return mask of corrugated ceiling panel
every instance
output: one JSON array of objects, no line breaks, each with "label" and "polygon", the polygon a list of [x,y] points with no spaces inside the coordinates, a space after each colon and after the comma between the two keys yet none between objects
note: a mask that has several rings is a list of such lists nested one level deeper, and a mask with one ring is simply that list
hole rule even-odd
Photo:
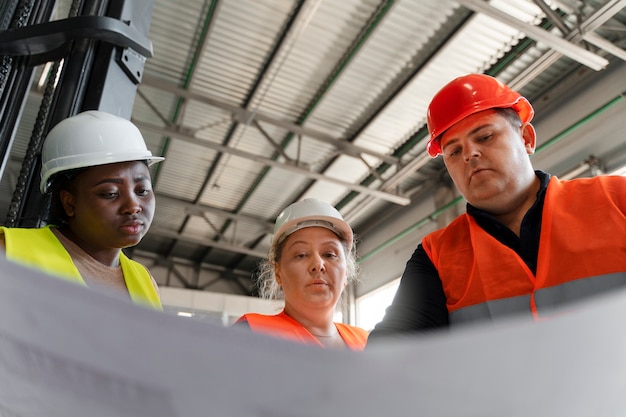
[{"label": "corrugated ceiling panel", "polygon": [[258,76],[264,63],[294,4],[288,1],[274,2],[261,2],[254,0],[241,0],[221,2],[212,23],[208,40],[195,73],[192,86],[196,91],[213,95],[235,105],[242,105]]},{"label": "corrugated ceiling panel", "polygon": [[[547,88],[551,86],[555,79],[554,77],[562,77],[568,70],[576,67],[575,63],[570,59],[555,52],[554,56],[557,57],[555,61],[550,60],[550,66],[540,65],[547,57],[548,48],[543,44],[535,44],[508,66],[502,73],[498,74],[498,78],[505,82],[509,83],[511,87],[519,91],[531,100]],[[533,71],[531,76],[521,77],[521,74],[528,74],[528,70],[532,68],[540,69],[537,71]],[[532,78],[532,85],[528,82]]]},{"label": "corrugated ceiling panel", "polygon": [[[198,216],[190,216],[185,228],[185,234],[193,238],[201,240],[208,239],[214,240],[218,235],[218,231],[221,230],[225,222],[225,218],[209,214],[205,214],[205,218]],[[265,228],[257,223],[241,221],[231,222],[232,226],[222,235],[220,240],[226,244],[244,246],[249,244],[251,240],[265,235],[267,232]]]},{"label": "corrugated ceiling panel", "polygon": [[200,145],[193,144],[182,141],[174,137],[170,141],[169,147],[165,161],[161,163],[160,172],[158,180],[158,190],[170,196],[190,200],[195,199],[203,183],[209,163],[215,158],[216,152]]},{"label": "corrugated ceiling panel", "polygon": [[[244,197],[244,193],[253,186],[266,167],[266,164],[254,162],[229,155],[224,155],[213,179],[220,187],[220,191],[217,195],[208,189],[201,201],[206,204],[215,204],[223,208],[225,201],[232,201],[231,209],[235,208],[240,200]],[[311,165],[311,169],[320,170],[319,164],[325,163],[330,155],[334,154],[335,150],[334,146],[305,138],[299,145],[299,138],[294,137],[284,151],[289,158]],[[274,148],[256,127],[239,125],[234,136],[232,146],[243,151],[269,158],[276,153]],[[254,194],[270,195],[272,199],[281,199],[284,188],[276,186],[274,182],[261,181],[258,185]],[[282,142],[286,135],[287,130],[269,125],[264,125],[263,129],[268,133],[274,142],[278,143]],[[277,171],[282,175],[288,177],[292,182],[299,178],[307,178],[290,170],[276,167],[270,167],[269,172]],[[264,212],[266,205],[256,206],[252,200],[246,203],[246,208],[252,213]],[[231,178],[232,182],[228,184],[223,184],[225,178]]]},{"label": "corrugated ceiling panel", "polygon": [[301,174],[282,169],[270,169],[259,185],[256,192],[251,195],[246,204],[240,212],[258,216],[266,216],[267,220],[273,222],[275,218],[285,206],[293,201],[302,190],[302,184],[306,181],[306,177]]},{"label": "corrugated ceiling panel", "polygon": [[152,86],[142,86],[139,90],[135,98],[132,115],[132,119],[149,123],[154,125],[165,126],[165,121],[170,122],[179,99],[175,95],[164,91]]},{"label": "corrugated ceiling panel", "polygon": [[333,204],[340,199],[345,196],[346,192],[345,186],[340,185],[325,181],[317,181],[307,189],[306,193],[301,198],[315,198],[323,200]]},{"label": "corrugated ceiling panel", "polygon": [[230,129],[232,124],[232,117],[230,113],[217,107],[208,105],[194,101],[187,101],[182,108],[182,115],[180,124],[191,134],[198,138],[221,145],[225,136]]},{"label": "corrugated ceiling panel", "polygon": [[227,163],[221,164],[212,177],[210,182],[202,195],[200,199],[201,203],[228,210],[234,210],[240,202],[248,188],[258,176],[261,169],[262,165],[253,161],[233,155],[224,155],[223,158]]},{"label": "corrugated ceiling panel", "polygon": [[206,13],[206,0],[186,0],[182,3],[166,0],[155,0],[148,38],[153,42],[154,56],[146,62],[145,73],[160,77],[171,81],[180,82],[184,81],[192,58],[195,46],[198,40],[199,30],[202,26],[202,20]]},{"label": "corrugated ceiling panel", "polygon": [[199,216],[191,215],[189,216],[184,228],[184,234],[189,237],[201,241],[207,239],[212,239],[217,236],[219,229],[223,226],[224,219],[219,219],[206,213],[207,219]]},{"label": "corrugated ceiling panel", "polygon": [[[230,142],[230,146],[239,150],[269,158],[276,153],[275,143],[277,147],[289,133],[287,129],[269,123],[259,122],[262,131],[258,129],[255,125],[247,124],[238,124]],[[268,139],[263,133],[264,131],[270,139]]]},{"label": "corrugated ceiling panel", "polygon": [[[331,145],[305,138],[299,145],[298,138],[293,138],[285,152],[290,158],[296,159],[300,153],[299,161],[309,165],[311,171],[318,172],[322,169],[323,165],[327,164],[330,157],[336,155],[336,149]],[[270,196],[272,199],[280,201],[286,198],[285,190],[292,186],[300,177],[302,181],[309,182],[308,177],[288,169],[283,169],[279,167],[271,167],[269,171],[272,172],[277,171],[278,175],[269,180],[266,178],[258,184],[255,193]],[[247,204],[252,204],[251,210],[262,210],[264,206],[255,207],[252,200]]]},{"label": "corrugated ceiling panel", "polygon": [[209,168],[217,156],[217,152],[212,148],[201,145],[202,141],[221,143],[222,139],[230,125],[230,114],[220,109],[195,102],[187,103],[184,109],[184,122],[189,136],[195,137],[199,143],[191,143],[179,137],[170,138],[167,152],[165,165],[158,179],[159,190],[169,195],[184,198],[190,201],[195,200],[200,192]]},{"label": "corrugated ceiling panel", "polygon": [[146,145],[153,155],[160,156],[163,152],[163,136],[159,134],[152,132],[143,132],[142,135],[146,144]]},{"label": "corrugated ceiling panel", "polygon": [[[296,24],[294,37],[288,39],[282,53],[288,53],[287,57],[279,54],[275,65],[268,70],[269,75],[260,88],[261,93],[254,98],[252,107],[266,114],[280,116],[280,118],[295,121],[308,105],[312,102],[314,95],[349,45],[353,41],[364,22],[370,17],[376,5],[345,1],[343,2],[323,2],[306,5]],[[301,189],[301,185],[308,183],[307,178],[291,171],[271,168],[269,173],[257,187],[255,192],[249,199],[244,210],[248,212],[277,212],[284,207],[292,192]],[[306,138],[300,143],[294,138],[285,151],[291,158],[297,158],[299,146],[300,160],[312,164],[312,170],[318,170],[337,152],[333,146]],[[274,151],[258,133],[248,129],[238,144],[240,148],[258,152],[260,143],[264,149]],[[268,129],[278,135],[271,135],[276,142],[280,142],[286,136],[280,134],[281,129]],[[309,23],[303,22],[307,14],[316,11]]]},{"label": "corrugated ceiling panel", "polygon": [[[154,4],[153,16],[148,37],[153,41],[154,56],[146,61],[145,74],[172,82],[183,86],[186,81],[204,19],[207,13],[207,2],[202,0],[185,0],[184,6],[167,0],[156,0]],[[166,161],[161,164],[156,181],[156,188],[159,193],[191,201],[195,199],[202,183],[209,163],[215,156],[215,152],[203,147],[151,132],[144,135],[152,150],[158,141],[159,152],[165,152]],[[133,119],[156,126],[163,126],[165,122],[174,122],[181,100],[170,93],[166,93],[158,90],[158,85],[154,86],[142,85],[136,98],[133,114]],[[184,217],[184,213],[168,213],[166,208],[155,216],[155,224],[179,227]],[[153,109],[159,109],[158,115]]]},{"label": "corrugated ceiling panel", "polygon": [[[373,11],[376,5],[353,0],[345,0],[341,2],[331,1],[310,2],[313,4],[305,4],[304,16],[308,13],[315,12],[309,21],[298,20],[299,27],[294,28],[292,37],[287,40],[287,44],[278,56],[276,64],[270,68],[271,77],[261,86],[264,95],[255,97],[252,103],[253,107],[270,114],[278,112],[281,116],[296,120],[311,104],[315,92],[319,90]],[[325,23],[329,20],[338,20],[333,26]]]},{"label": "corrugated ceiling panel", "polygon": [[[323,130],[335,130],[336,134],[343,135],[352,128],[355,121],[383,95],[395,79],[409,66],[413,66],[412,62],[420,58],[415,56],[449,16],[456,3],[449,1],[437,1],[438,7],[433,7],[434,1],[408,2],[399,1],[375,28],[367,41],[351,62],[338,81],[329,92],[307,122],[307,127]],[[380,146],[374,150],[381,152],[388,152],[390,146]]]},{"label": "corrugated ceiling panel", "polygon": [[[532,0],[489,0],[490,5],[508,14],[521,20],[526,21],[529,16],[544,16],[540,9]],[[534,24],[538,24],[539,20],[534,20]]]},{"label": "corrugated ceiling panel", "polygon": [[173,203],[172,201],[164,199],[159,199],[157,191],[157,196],[156,198],[157,202],[154,219],[152,224],[160,229],[164,229],[176,231],[182,226],[182,221],[187,213],[183,205]]},{"label": "corrugated ceiling panel", "polygon": [[[239,1],[237,2],[222,2],[214,14],[214,23],[210,29],[209,38],[193,77],[192,85],[195,92],[204,93],[233,105],[241,105],[260,74],[262,68],[295,2],[273,2]],[[226,153],[220,159],[220,163],[213,172],[207,188],[201,198],[201,202],[228,210],[234,210],[243,197],[246,190],[252,185],[264,166],[253,161]],[[225,140],[232,124],[227,116],[222,110],[194,104],[189,105],[184,117],[185,125],[200,129],[195,135],[222,144]],[[250,153],[271,156],[274,148],[252,127],[238,125],[229,140],[228,146],[237,147],[243,143],[243,150]],[[241,140],[249,130],[253,136],[248,143]],[[206,175],[211,164],[207,164],[202,172]],[[273,132],[271,126],[266,128]],[[277,140],[282,139],[283,132]],[[210,71],[202,70],[210,67]]]},{"label": "corrugated ceiling panel", "polygon": [[[145,123],[156,126],[165,126],[161,118],[168,120],[177,102],[177,98],[171,94],[147,86],[142,88],[140,92],[135,98],[131,120],[136,123]],[[167,147],[167,138],[162,134],[157,133],[153,131],[148,131],[144,129],[142,133],[148,147],[154,155],[158,155],[163,156]],[[159,109],[158,113],[155,112],[154,108]]]},{"label": "corrugated ceiling panel", "polygon": [[[564,75],[577,67],[577,62],[552,50],[548,55],[549,48],[541,42],[534,45],[521,56],[511,63],[498,77],[507,82],[511,82],[512,87],[518,89],[526,96],[532,99],[536,97],[559,81]],[[579,22],[574,14],[566,16],[565,21],[570,28],[575,29],[580,23],[585,21],[609,2],[605,1],[590,1],[583,4],[574,0],[563,0],[558,2],[561,8],[568,13],[582,12]],[[618,33],[626,31],[626,9],[623,9],[599,29],[595,33],[608,39],[615,39]],[[547,56],[559,57],[554,61],[549,61],[550,65],[541,65]],[[562,36],[560,31],[554,28],[551,32],[558,36]],[[521,80],[519,74],[528,74]],[[608,55],[604,52],[600,51],[598,55]],[[532,83],[527,82],[532,78]]]}]

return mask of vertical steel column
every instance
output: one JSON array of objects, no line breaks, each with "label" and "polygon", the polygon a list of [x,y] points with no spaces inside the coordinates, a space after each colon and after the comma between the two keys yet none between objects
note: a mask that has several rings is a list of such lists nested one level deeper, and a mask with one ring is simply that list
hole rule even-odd
[{"label": "vertical steel column", "polygon": [[[103,42],[99,42],[95,49],[94,64],[81,110],[97,109],[109,112],[130,119],[136,94],[137,86],[141,81],[146,57],[129,48],[122,48]],[[124,22],[128,22],[141,33],[147,36],[152,15],[153,0],[130,1],[126,0],[111,0],[108,11],[106,15]]]}]

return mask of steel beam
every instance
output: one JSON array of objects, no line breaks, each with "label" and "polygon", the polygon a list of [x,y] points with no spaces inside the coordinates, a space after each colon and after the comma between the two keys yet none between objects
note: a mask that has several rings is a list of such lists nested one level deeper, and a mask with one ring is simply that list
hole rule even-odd
[{"label": "steel beam", "polygon": [[156,126],[139,121],[133,120],[136,126],[146,131],[163,135],[167,135],[192,144],[212,149],[221,152],[252,160],[264,165],[287,170],[298,173],[313,179],[320,180],[344,186],[348,189],[368,195],[372,195],[385,200],[401,205],[407,205],[411,202],[409,198],[396,194],[371,188],[335,178],[295,166],[285,164],[279,161],[237,149],[225,146],[195,137],[191,134],[184,132],[174,128]]},{"label": "steel beam", "polygon": [[148,86],[167,92],[186,99],[193,100],[216,107],[231,113],[233,120],[243,124],[251,123],[254,120],[268,123],[285,129],[295,134],[315,139],[332,145],[346,154],[358,158],[363,154],[370,155],[390,164],[394,165],[399,162],[398,158],[386,154],[382,154],[353,144],[316,130],[303,127],[294,123],[277,119],[259,112],[253,112],[243,108],[228,104],[207,95],[184,89],[173,83],[151,76],[145,75],[141,84]]},{"label": "steel beam", "polygon": [[196,238],[184,235],[176,231],[177,230],[167,229],[154,224],[150,227],[149,234],[156,236],[166,237],[182,241],[215,248],[230,252],[240,253],[249,256],[261,259],[265,258],[268,254],[265,252],[259,251],[239,245],[234,245],[208,239]]}]

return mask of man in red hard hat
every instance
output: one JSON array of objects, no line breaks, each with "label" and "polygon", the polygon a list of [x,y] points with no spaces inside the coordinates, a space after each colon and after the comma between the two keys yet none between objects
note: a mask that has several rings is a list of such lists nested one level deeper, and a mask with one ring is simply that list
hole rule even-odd
[{"label": "man in red hard hat", "polygon": [[530,123],[534,112],[528,100],[495,78],[481,74],[471,74],[452,80],[436,94],[429,105],[427,121],[430,134],[427,150],[432,157],[440,155],[455,185],[467,202],[467,210],[447,226],[424,237],[408,262],[395,298],[384,318],[370,334],[369,341],[393,334],[496,320],[516,315],[537,319],[548,317],[556,311],[584,298],[626,286],[626,177],[603,176],[565,181],[533,168],[530,159],[536,144],[535,130]]}]

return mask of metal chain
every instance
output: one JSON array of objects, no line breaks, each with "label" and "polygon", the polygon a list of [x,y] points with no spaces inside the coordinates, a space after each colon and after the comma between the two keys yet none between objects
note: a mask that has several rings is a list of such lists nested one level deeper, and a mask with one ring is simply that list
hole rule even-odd
[{"label": "metal chain", "polygon": [[[0,28],[13,28],[22,27],[26,25],[33,8],[34,0],[21,0],[16,7],[17,13],[13,14],[13,19],[10,23],[11,13],[4,14]],[[0,97],[3,96],[8,80],[9,75],[13,66],[14,58],[10,56],[3,56],[0,65]]]},{"label": "metal chain", "polygon": [[[25,194],[28,181],[32,171],[32,167],[38,161],[45,126],[49,115],[56,82],[60,66],[60,60],[54,61],[48,72],[43,96],[33,128],[29,144],[25,154],[10,205],[5,223],[6,227],[16,227],[19,210]],[[19,11],[19,22],[26,21],[32,10],[33,1],[30,1],[30,7],[28,11],[24,8]],[[80,0],[74,0],[72,6],[74,9],[76,3],[80,4]]]}]

